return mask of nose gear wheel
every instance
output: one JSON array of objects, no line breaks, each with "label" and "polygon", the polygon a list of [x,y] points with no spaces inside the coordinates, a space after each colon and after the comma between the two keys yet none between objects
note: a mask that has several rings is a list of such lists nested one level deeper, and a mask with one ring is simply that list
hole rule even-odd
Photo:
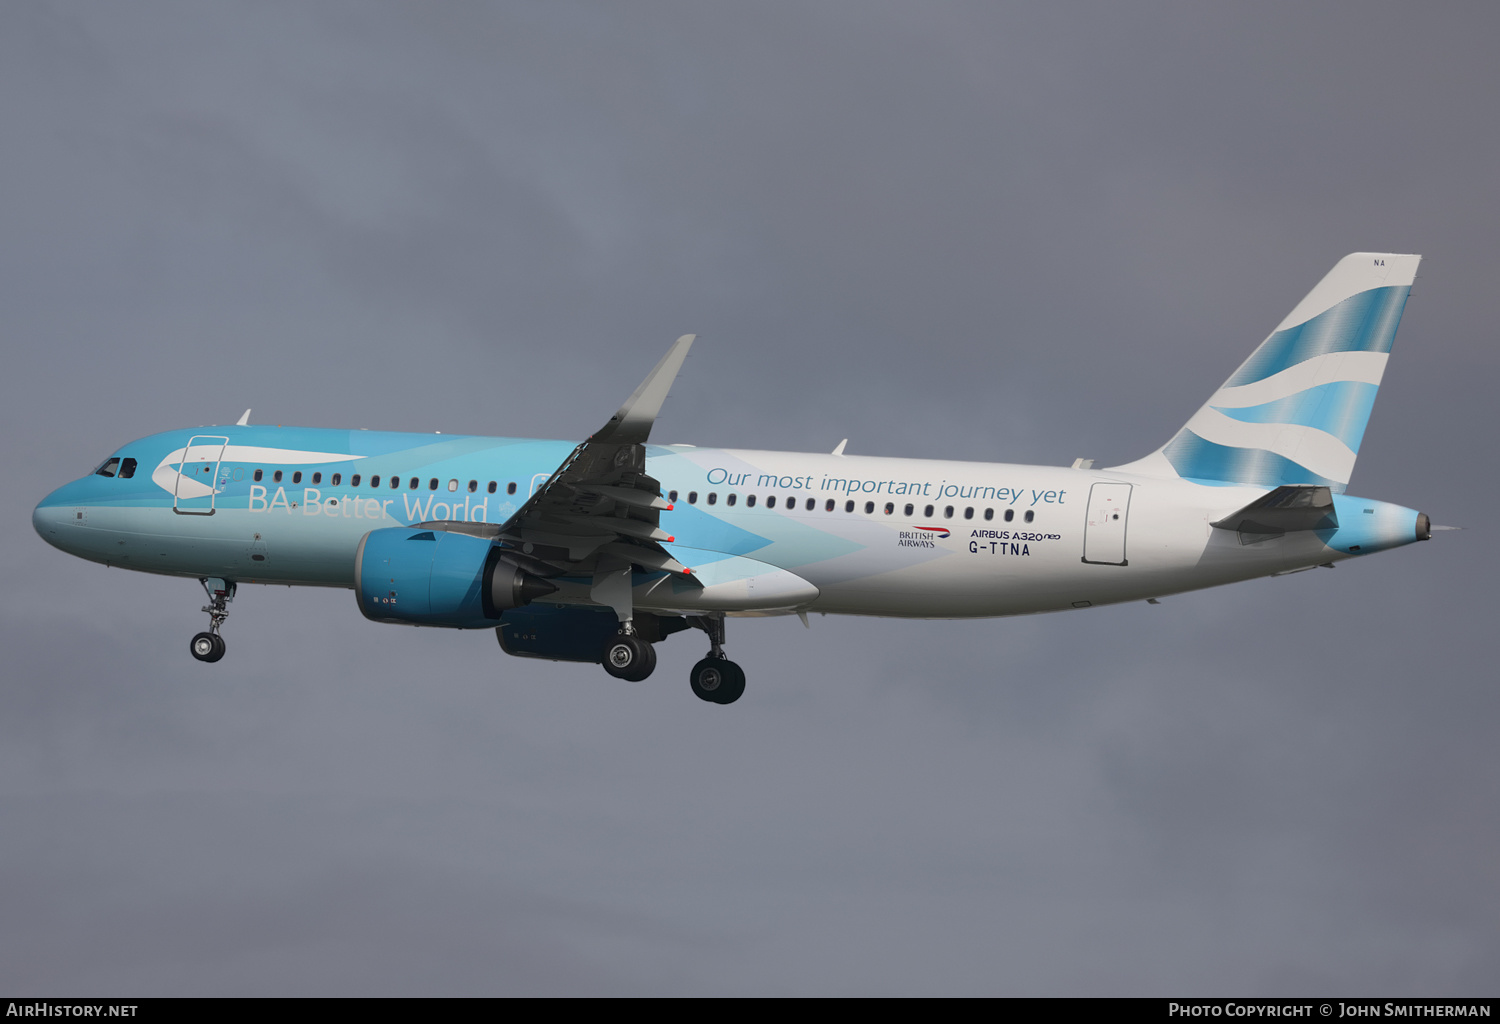
[{"label": "nose gear wheel", "polygon": [[200,632],[194,636],[190,644],[190,650],[194,658],[200,661],[211,663],[216,662],[222,658],[225,652],[226,646],[222,638],[216,634],[207,632]]},{"label": "nose gear wheel", "polygon": [[225,655],[226,645],[219,633],[221,626],[228,616],[227,603],[233,599],[236,589],[235,582],[214,578],[204,578],[199,580],[209,598],[210,603],[201,609],[210,616],[209,630],[195,635],[190,642],[190,652],[195,659],[209,663],[217,662]]}]

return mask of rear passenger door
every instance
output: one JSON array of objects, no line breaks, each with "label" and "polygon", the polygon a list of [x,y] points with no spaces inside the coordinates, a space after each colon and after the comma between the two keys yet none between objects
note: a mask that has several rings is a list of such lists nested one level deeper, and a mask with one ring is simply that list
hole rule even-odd
[{"label": "rear passenger door", "polygon": [[1127,565],[1126,546],[1128,515],[1132,485],[1127,483],[1095,483],[1091,489],[1088,503],[1082,562],[1098,564]]}]

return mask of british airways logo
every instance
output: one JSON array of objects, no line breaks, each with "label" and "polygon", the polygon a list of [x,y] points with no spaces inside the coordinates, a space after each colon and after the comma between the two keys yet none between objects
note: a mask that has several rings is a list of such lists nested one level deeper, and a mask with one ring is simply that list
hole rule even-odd
[{"label": "british airways logo", "polygon": [[949,528],[933,526],[917,526],[909,530],[903,530],[898,533],[898,546],[936,548],[936,541],[948,538],[950,534]]}]

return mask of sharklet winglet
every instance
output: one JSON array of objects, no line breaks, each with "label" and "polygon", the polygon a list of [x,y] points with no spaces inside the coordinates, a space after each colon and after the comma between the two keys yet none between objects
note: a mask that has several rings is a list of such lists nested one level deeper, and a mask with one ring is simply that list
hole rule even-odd
[{"label": "sharklet winglet", "polygon": [[626,443],[645,443],[656,418],[696,336],[690,333],[680,337],[617,412],[590,440],[597,442]]}]

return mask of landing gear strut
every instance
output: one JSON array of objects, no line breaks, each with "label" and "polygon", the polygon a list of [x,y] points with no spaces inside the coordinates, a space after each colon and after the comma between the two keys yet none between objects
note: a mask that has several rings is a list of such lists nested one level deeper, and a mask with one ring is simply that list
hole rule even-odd
[{"label": "landing gear strut", "polygon": [[593,580],[591,595],[596,602],[614,610],[620,624],[619,632],[606,641],[601,656],[602,665],[610,676],[630,681],[640,681],[648,677],[655,668],[656,657],[653,645],[640,636],[634,624],[634,613],[631,587],[632,565],[616,559],[601,559]]},{"label": "landing gear strut", "polygon": [[745,686],[745,675],[739,665],[727,659],[722,647],[724,639],[724,616],[720,614],[695,617],[689,620],[708,635],[711,647],[708,655],[694,666],[690,674],[690,685],[694,694],[704,701],[722,704],[731,704],[742,696]]},{"label": "landing gear strut", "polygon": [[236,583],[218,578],[199,579],[211,602],[201,609],[211,617],[209,631],[197,633],[190,642],[190,651],[195,659],[209,663],[216,662],[224,656],[226,645],[219,633],[221,625],[228,617],[227,604],[235,595]]}]

